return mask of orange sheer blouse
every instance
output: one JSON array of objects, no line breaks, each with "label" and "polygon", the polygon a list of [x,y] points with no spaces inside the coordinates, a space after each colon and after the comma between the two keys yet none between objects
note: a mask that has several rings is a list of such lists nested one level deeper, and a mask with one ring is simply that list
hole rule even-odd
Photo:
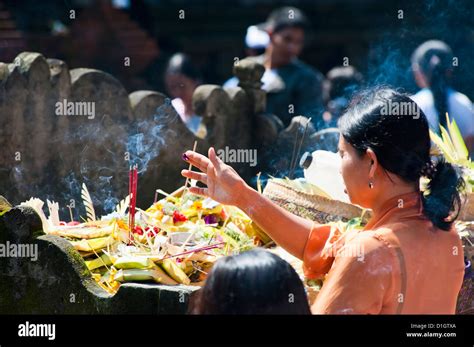
[{"label": "orange sheer blouse", "polygon": [[370,220],[364,229],[343,233],[334,226],[328,225],[314,225],[305,247],[303,265],[306,278],[324,278],[324,284],[312,308],[313,313],[348,314],[455,314],[457,296],[462,285],[464,270],[462,243],[454,228],[447,232],[436,228],[422,212],[421,193],[410,193],[393,198],[385,203],[379,218]]}]

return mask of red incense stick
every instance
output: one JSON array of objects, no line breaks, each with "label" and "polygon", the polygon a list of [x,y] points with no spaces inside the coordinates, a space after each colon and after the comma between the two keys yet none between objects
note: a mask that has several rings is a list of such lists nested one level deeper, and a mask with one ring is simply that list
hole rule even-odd
[{"label": "red incense stick", "polygon": [[137,188],[138,174],[137,165],[136,165],[132,167],[131,166],[129,173],[129,193],[130,197],[129,206],[129,228],[130,232],[129,236],[131,236],[131,234],[135,225],[136,200],[137,196]]},{"label": "red incense stick", "polygon": [[137,184],[138,176],[137,165],[135,165],[133,169],[133,186],[132,190],[133,198],[133,202],[132,209],[133,207],[132,224],[132,229],[135,225],[135,214],[136,210],[137,190]]},{"label": "red incense stick", "polygon": [[132,223],[132,200],[132,188],[133,184],[132,180],[133,180],[132,172],[132,168],[130,165],[129,172],[129,205],[128,209],[129,215],[129,238],[131,235],[132,227],[131,229]]}]

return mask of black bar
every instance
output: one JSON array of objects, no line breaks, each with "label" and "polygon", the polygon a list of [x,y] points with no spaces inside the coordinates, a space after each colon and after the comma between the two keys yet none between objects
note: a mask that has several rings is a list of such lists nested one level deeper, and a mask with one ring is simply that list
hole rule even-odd
[{"label": "black bar", "polygon": [[[136,316],[132,315],[110,316],[44,316],[40,315],[20,316],[3,316],[0,330],[0,347],[16,344],[119,344],[127,343],[135,345],[144,344],[160,345],[181,343],[190,344],[222,344],[245,343],[272,344],[284,343],[292,345],[299,344],[337,344],[418,345],[423,344],[457,346],[472,346],[474,342],[474,316],[436,316],[432,315],[380,316],[177,316]],[[55,324],[55,340],[50,340],[46,337],[19,337],[19,325],[27,322],[37,324]],[[408,337],[406,333],[441,333],[456,334],[456,337]]]}]

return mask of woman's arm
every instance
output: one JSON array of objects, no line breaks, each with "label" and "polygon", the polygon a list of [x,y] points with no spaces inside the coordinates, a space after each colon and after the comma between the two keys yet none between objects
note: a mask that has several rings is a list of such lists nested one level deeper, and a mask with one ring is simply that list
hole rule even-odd
[{"label": "woman's arm", "polygon": [[[278,244],[290,253],[303,260],[304,250],[313,225],[312,221],[297,216],[285,210],[257,192],[246,184],[233,168],[227,165],[216,155],[215,150],[211,147],[208,154],[209,158],[195,152],[188,151],[183,155],[183,159],[200,169],[203,173],[186,170],[181,171],[183,176],[200,181],[207,185],[207,188],[193,187],[189,190],[193,193],[207,196],[221,203],[238,207],[248,214],[251,219],[261,228]],[[325,245],[323,241],[321,248]]]},{"label": "woman's arm", "polygon": [[237,206],[247,213],[252,220],[272,238],[275,242],[297,258],[303,259],[304,250],[312,228],[313,222],[293,214],[277,205],[250,187],[246,185]]}]

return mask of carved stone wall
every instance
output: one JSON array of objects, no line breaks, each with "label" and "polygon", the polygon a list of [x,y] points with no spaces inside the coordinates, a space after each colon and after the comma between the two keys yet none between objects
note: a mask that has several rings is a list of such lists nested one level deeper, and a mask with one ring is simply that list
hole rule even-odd
[{"label": "carved stone wall", "polygon": [[[65,62],[55,59],[47,59],[39,53],[25,52],[18,55],[12,63],[0,63],[0,118],[2,122],[0,129],[0,193],[16,204],[32,196],[53,199],[63,207],[73,199],[79,202],[80,184],[86,183],[98,209],[108,209],[127,194],[129,165],[136,163],[139,169],[139,205],[145,207],[152,202],[155,189],[159,188],[171,192],[185,183],[179,172],[186,167],[180,156],[198,140],[198,152],[206,153],[211,144],[217,148],[256,149],[262,141],[254,133],[267,123],[259,121],[265,106],[265,94],[259,87],[264,68],[251,62],[241,61],[235,71],[243,86],[226,90],[216,85],[202,85],[196,90],[193,100],[196,112],[203,117],[208,131],[205,139],[198,138],[188,130],[164,94],[153,91],[136,91],[128,94],[119,81],[109,74],[93,69],[81,68],[70,70]],[[244,163],[235,163],[234,167],[247,179],[256,174],[256,168]],[[75,210],[75,218],[85,213],[80,210]]]}]

